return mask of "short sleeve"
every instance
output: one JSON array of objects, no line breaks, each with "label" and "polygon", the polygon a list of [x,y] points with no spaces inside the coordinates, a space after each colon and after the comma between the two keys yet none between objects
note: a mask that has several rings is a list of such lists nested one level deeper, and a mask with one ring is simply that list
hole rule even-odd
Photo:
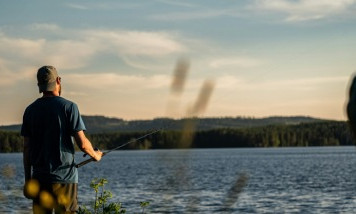
[{"label": "short sleeve", "polygon": [[83,121],[79,111],[78,107],[74,102],[71,106],[70,113],[69,126],[71,130],[71,134],[72,136],[76,133],[82,130],[85,131],[86,129],[86,128]]}]

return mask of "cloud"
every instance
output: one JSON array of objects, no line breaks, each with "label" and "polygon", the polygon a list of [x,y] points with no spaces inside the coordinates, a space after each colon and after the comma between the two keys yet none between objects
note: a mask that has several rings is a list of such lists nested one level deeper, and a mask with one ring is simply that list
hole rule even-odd
[{"label": "cloud", "polygon": [[70,69],[83,67],[90,58],[95,54],[96,48],[90,45],[87,41],[66,39],[62,40],[48,40],[40,38],[40,39],[17,38],[9,37],[2,35],[0,38],[0,57],[6,60],[10,70],[15,72],[21,69],[22,71],[21,65],[38,65],[44,63],[58,65],[65,69]]},{"label": "cloud", "polygon": [[14,38],[7,37],[3,34],[0,34],[0,88],[8,87],[16,83],[32,77],[32,72],[37,60],[36,56],[40,53],[46,41],[42,39],[30,40],[32,39]]},{"label": "cloud", "polygon": [[209,63],[209,66],[215,69],[230,67],[235,68],[247,68],[259,66],[265,63],[260,60],[255,59],[246,57],[242,57],[236,56],[238,57],[230,57],[214,59]]},{"label": "cloud", "polygon": [[129,1],[125,2],[121,1],[109,1],[111,2],[103,1],[82,1],[79,3],[67,3],[63,6],[65,6],[71,9],[77,10],[81,10],[83,11],[88,10],[95,11],[93,10],[105,12],[106,11],[113,11],[117,12],[118,10],[125,9],[129,9],[140,8],[144,6],[145,4],[141,2],[142,3],[138,3]]},{"label": "cloud", "polygon": [[255,10],[278,12],[287,14],[287,18],[285,20],[290,22],[294,22],[312,20],[322,19],[337,15],[342,15],[351,10],[352,7],[355,6],[356,0],[299,0],[295,1],[287,0],[256,0],[252,6]]},{"label": "cloud", "polygon": [[67,3],[66,6],[70,8],[82,10],[88,10],[88,7],[81,4]]},{"label": "cloud", "polygon": [[0,57],[17,56],[31,58],[35,55],[39,53],[42,49],[44,45],[45,41],[44,39],[38,39],[32,40],[34,39],[18,38],[14,38],[8,37],[2,34],[0,34]]},{"label": "cloud", "polygon": [[44,62],[48,62],[48,64],[58,65],[63,69],[73,69],[85,67],[90,60],[96,53],[97,49],[95,46],[91,46],[87,41],[69,40],[61,40],[59,41],[48,41],[45,48],[42,53],[42,58]]},{"label": "cloud", "polygon": [[114,73],[99,73],[95,74],[69,74],[63,75],[64,80],[70,85],[77,87],[81,89],[89,90],[112,91],[127,91],[128,89],[136,91],[140,91],[154,89],[165,89],[169,87],[170,81],[170,76],[164,75],[154,75],[150,76],[134,75],[125,75]]},{"label": "cloud", "polygon": [[249,11],[246,12],[242,6],[241,8],[242,1],[232,2],[220,1],[216,4],[214,3],[212,7],[207,4],[200,2],[202,4],[190,3],[193,1],[189,1],[185,2],[183,1],[161,0],[155,0],[159,3],[163,3],[169,5],[167,6],[172,6],[171,11],[160,12],[148,16],[148,18],[157,21],[167,22],[178,21],[183,21],[198,20],[211,19],[225,17],[249,17]]},{"label": "cloud", "polygon": [[29,79],[34,80],[33,71],[35,68],[32,66],[20,65],[17,67],[22,68],[17,70],[11,68],[15,66],[11,66],[11,62],[6,61],[5,59],[0,58],[0,86],[1,90],[5,90],[5,88],[10,89],[9,87],[13,85],[18,82],[25,81],[23,80]]},{"label": "cloud", "polygon": [[98,40],[102,42],[106,41],[107,44],[103,46],[107,47],[113,46],[117,52],[127,55],[133,55],[160,56],[180,52],[184,51],[186,48],[176,40],[176,36],[165,32],[154,32],[134,31],[118,30],[114,31],[96,30],[92,30],[83,32],[84,35],[92,40]]},{"label": "cloud", "polygon": [[271,80],[249,81],[249,80],[230,75],[226,75],[218,78],[217,81],[218,85],[217,88],[228,90],[234,90],[239,89],[237,90],[260,91],[278,91],[282,89],[290,89],[294,91],[309,91],[318,88],[323,87],[327,84],[328,85],[333,85],[347,82],[350,78],[347,76],[335,76],[323,77],[305,78],[293,79]]},{"label": "cloud", "polygon": [[173,57],[189,52],[189,47],[193,42],[184,40],[179,34],[173,32],[155,31],[157,32],[143,31],[121,30],[88,30],[81,33],[81,38],[88,38],[88,42],[91,46],[96,47],[98,54],[103,53],[115,55],[129,66],[139,69],[148,70],[159,70],[167,68],[167,62],[171,62]]},{"label": "cloud", "polygon": [[150,16],[151,19],[161,21],[183,21],[192,20],[203,19],[219,17],[219,16],[231,14],[230,13],[228,9],[213,10],[209,9],[207,10],[200,11],[180,12],[174,12],[162,14],[157,14]]},{"label": "cloud", "polygon": [[162,3],[169,5],[175,6],[186,7],[190,8],[197,7],[197,5],[193,4],[190,2],[189,3],[187,2],[180,1],[164,0],[156,0],[157,2]]},{"label": "cloud", "polygon": [[[66,85],[71,87],[73,93],[82,95],[83,91],[87,90],[91,91],[102,92],[122,91],[129,92],[127,91],[143,92],[151,90],[155,90],[164,91],[168,92],[173,78],[171,74],[140,75],[120,74],[116,72],[104,72],[102,73],[67,73],[62,75],[62,78]],[[189,91],[195,91],[197,92],[201,85],[203,79],[199,78],[190,78],[186,85],[185,89]],[[225,78],[221,78],[226,80],[231,79],[231,85],[236,82],[235,78],[227,77]],[[74,92],[79,90],[82,92]],[[224,83],[226,87],[226,82],[224,82]]]},{"label": "cloud", "polygon": [[110,54],[117,57],[130,66],[148,69],[155,69],[160,65],[164,65],[163,61],[167,62],[167,58],[187,52],[188,48],[181,41],[178,35],[174,33],[162,32],[134,31],[118,29],[119,30],[80,30],[65,28],[60,28],[59,26],[45,23],[36,23],[27,28],[34,31],[39,35],[36,39],[23,37],[9,36],[0,31],[0,62],[2,70],[0,76],[1,80],[0,85],[13,83],[18,80],[15,74],[23,71],[30,66],[41,66],[43,63],[55,65],[63,70],[84,68],[90,64],[95,57],[104,54]]},{"label": "cloud", "polygon": [[54,24],[46,23],[33,23],[35,24],[31,24],[29,27],[30,30],[33,30],[38,31],[36,30],[43,31],[49,31],[53,32],[61,30],[59,26]]}]

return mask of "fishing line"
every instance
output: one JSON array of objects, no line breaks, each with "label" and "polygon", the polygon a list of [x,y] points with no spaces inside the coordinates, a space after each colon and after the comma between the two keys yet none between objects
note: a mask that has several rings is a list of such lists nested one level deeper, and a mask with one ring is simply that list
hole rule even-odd
[{"label": "fishing line", "polygon": [[[113,151],[117,150],[131,143],[136,142],[141,139],[142,139],[148,136],[158,132],[164,129],[162,128],[155,130],[149,133],[134,139],[123,144],[119,146],[107,151],[102,154],[102,157]],[[76,168],[78,168],[87,164],[93,161],[96,161],[92,158],[88,159],[80,163],[75,165]]]}]

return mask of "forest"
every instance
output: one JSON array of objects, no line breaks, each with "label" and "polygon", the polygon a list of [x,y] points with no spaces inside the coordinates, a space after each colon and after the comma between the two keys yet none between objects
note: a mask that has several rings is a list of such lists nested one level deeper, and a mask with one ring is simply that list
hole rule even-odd
[{"label": "forest", "polygon": [[[87,133],[87,136],[94,146],[102,150],[106,150],[114,148],[127,142],[133,141],[121,149],[163,149],[186,148],[229,148],[252,147],[282,147],[333,146],[354,145],[353,138],[349,130],[347,122],[331,121],[325,121],[323,122],[317,122],[294,124],[290,124],[268,125],[257,127],[229,128],[219,128],[207,130],[198,130],[193,132],[194,129],[185,129],[188,131],[178,130],[163,130],[147,137],[139,141],[134,141],[137,138],[148,133],[147,131],[126,131],[99,133]],[[4,153],[17,152],[22,152],[23,146],[22,138],[18,131],[0,131],[0,152]]]},{"label": "forest", "polygon": [[[119,131],[122,132],[139,132],[152,129],[163,128],[166,130],[181,130],[186,123],[192,119],[196,120],[196,130],[207,130],[223,128],[233,128],[256,127],[279,124],[295,124],[327,121],[321,119],[303,116],[299,116],[279,117],[277,116],[261,118],[245,117],[234,117],[190,118],[172,119],[174,118],[156,118],[149,120],[124,120],[120,118],[114,118],[103,116],[91,116],[83,115],[82,118],[85,124],[88,133],[103,133]],[[15,131],[19,131],[21,128],[21,124],[16,124],[14,125],[0,126],[0,130]]]}]

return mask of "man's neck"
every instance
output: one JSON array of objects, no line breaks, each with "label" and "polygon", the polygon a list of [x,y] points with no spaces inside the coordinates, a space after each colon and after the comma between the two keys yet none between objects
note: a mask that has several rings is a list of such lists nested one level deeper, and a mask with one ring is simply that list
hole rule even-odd
[{"label": "man's neck", "polygon": [[44,93],[43,91],[43,96],[41,97],[52,97],[59,96],[59,93],[54,91],[45,91]]}]

